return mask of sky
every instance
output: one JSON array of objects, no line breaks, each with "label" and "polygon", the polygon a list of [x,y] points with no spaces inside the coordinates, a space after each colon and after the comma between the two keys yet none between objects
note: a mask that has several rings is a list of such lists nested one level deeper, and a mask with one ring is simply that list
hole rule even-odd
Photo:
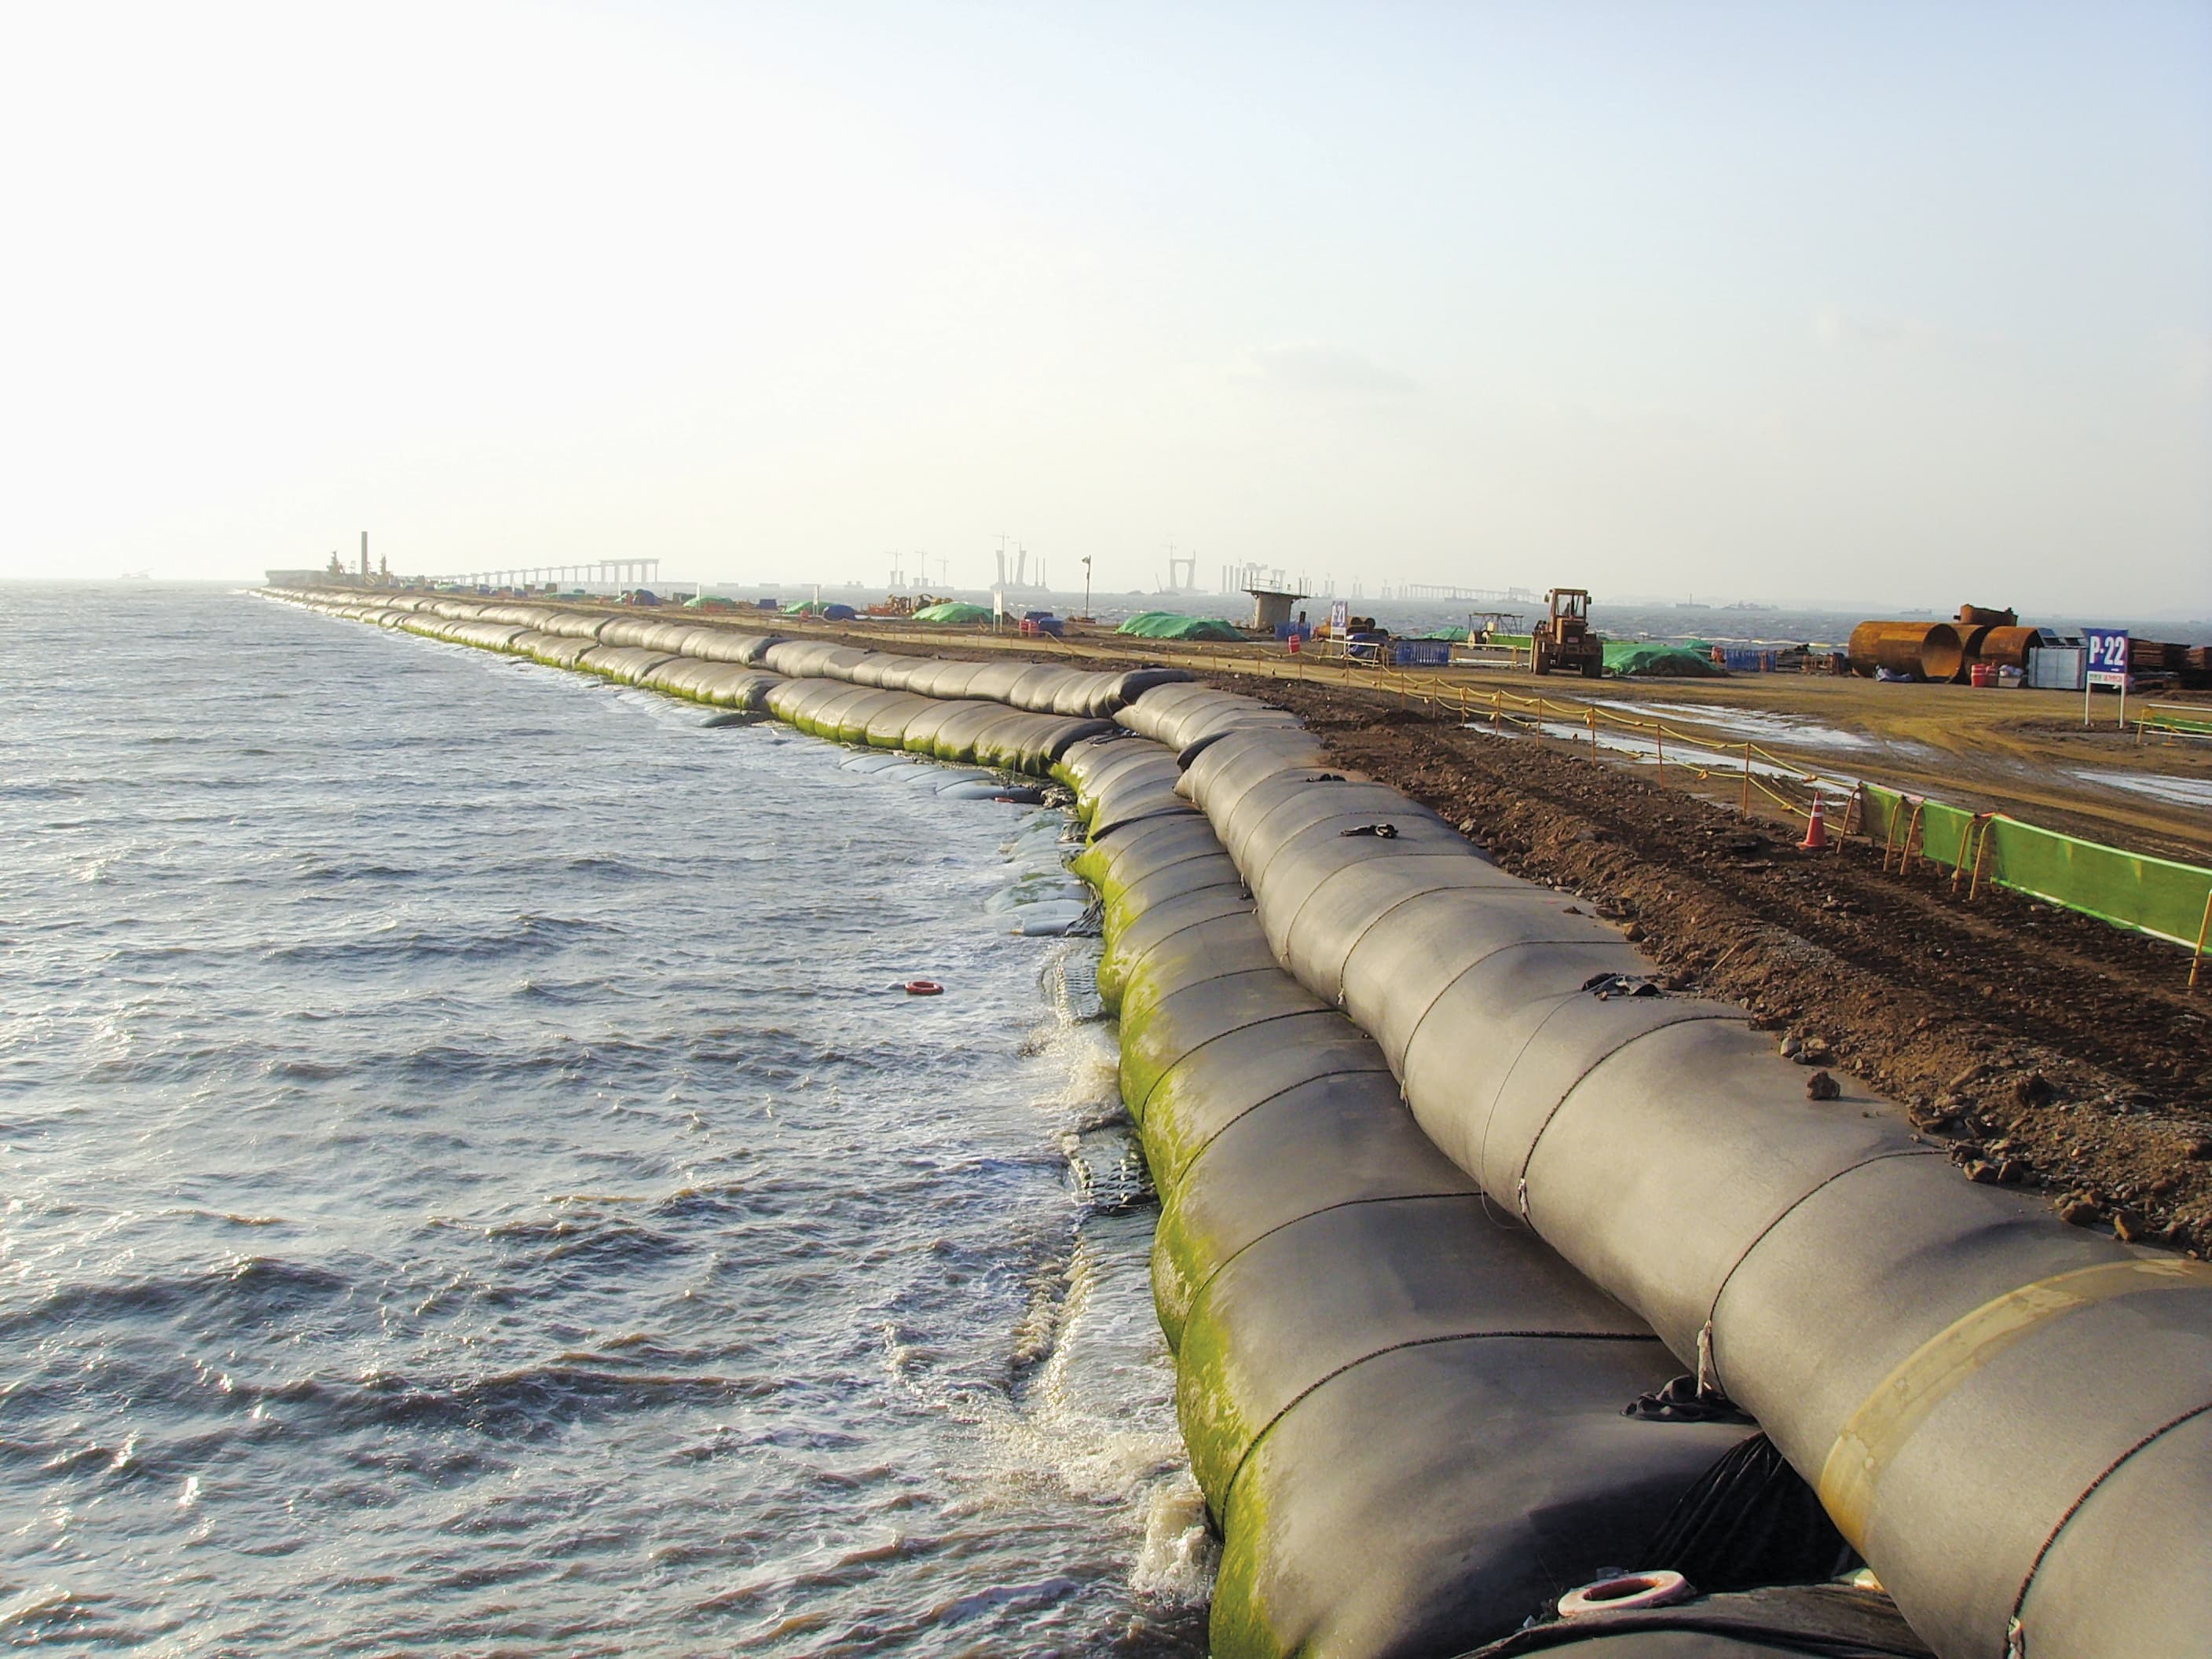
[{"label": "sky", "polygon": [[1318,580],[1579,586],[1629,595],[2212,617],[2212,4],[1462,0],[1461,3],[592,3],[106,4],[9,7],[0,25],[0,576],[248,577],[353,550],[362,530],[396,571],[441,573],[615,556],[661,558],[664,574],[747,583],[887,580],[890,568],[976,587],[1008,537],[1069,587],[1090,555],[1099,589],[1152,588],[1186,553],[1206,585],[1247,561]]}]

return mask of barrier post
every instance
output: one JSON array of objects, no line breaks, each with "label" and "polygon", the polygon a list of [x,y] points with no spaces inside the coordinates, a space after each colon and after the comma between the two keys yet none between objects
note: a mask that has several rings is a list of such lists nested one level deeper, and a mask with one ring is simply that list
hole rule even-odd
[{"label": "barrier post", "polygon": [[1976,835],[1980,830],[1987,815],[1977,813],[1972,816],[1962,839],[1960,862],[1954,867],[1951,887],[1954,896],[1960,882],[1969,875],[1969,866],[1976,863],[1978,855],[1976,850]]},{"label": "barrier post", "polygon": [[1663,726],[1655,726],[1655,738],[1657,757],[1657,778],[1660,784],[1664,785],[1664,758],[1663,742],[1664,730]]},{"label": "barrier post", "polygon": [[1996,817],[2001,815],[1993,812],[1988,815],[1984,823],[1980,839],[1977,845],[1972,876],[1969,886],[1968,900],[1971,903],[1977,898],[1987,858],[1989,846]]},{"label": "barrier post", "polygon": [[1743,745],[1743,763],[1738,816],[1747,820],[1749,816],[1749,799],[1751,780],[1751,744],[1747,741]]},{"label": "barrier post", "polygon": [[2192,955],[2187,988],[2193,992],[2197,985],[2202,959],[2203,956],[2209,934],[2212,934],[2212,890],[2208,890],[2206,907]]},{"label": "barrier post", "polygon": [[1911,851],[1913,836],[1919,823],[1925,801],[1923,798],[1915,803],[1908,821],[1905,833],[1901,848],[1898,872],[1901,875],[1908,872]]},{"label": "barrier post", "polygon": [[1493,694],[1492,729],[1494,734],[1502,734],[1502,691],[1494,688]]},{"label": "barrier post", "polygon": [[1586,720],[1590,738],[1590,757],[1594,763],[1598,759],[1598,743],[1597,739],[1595,708],[1586,709]]}]

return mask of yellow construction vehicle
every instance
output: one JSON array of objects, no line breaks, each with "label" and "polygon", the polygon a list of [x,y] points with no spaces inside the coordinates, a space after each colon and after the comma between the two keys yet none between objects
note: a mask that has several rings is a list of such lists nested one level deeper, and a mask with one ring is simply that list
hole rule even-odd
[{"label": "yellow construction vehicle", "polygon": [[1557,671],[1579,673],[1595,680],[1603,674],[1603,649],[1601,637],[1590,631],[1587,617],[1590,596],[1585,589],[1556,588],[1548,592],[1549,618],[1536,624],[1533,635],[1532,665],[1535,674],[1543,675]]}]

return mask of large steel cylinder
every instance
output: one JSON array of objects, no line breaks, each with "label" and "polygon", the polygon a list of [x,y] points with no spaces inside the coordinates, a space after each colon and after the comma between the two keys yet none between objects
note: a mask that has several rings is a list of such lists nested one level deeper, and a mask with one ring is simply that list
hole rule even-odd
[{"label": "large steel cylinder", "polygon": [[1915,678],[1921,678],[1920,650],[1922,643],[1932,625],[1925,622],[1867,621],[1854,628],[1847,647],[1847,659],[1853,672],[1870,678],[1880,667]]},{"label": "large steel cylinder", "polygon": [[1979,641],[1976,654],[1981,662],[2026,671],[2027,653],[2034,647],[2039,630],[2029,627],[1996,627],[1990,629]]},{"label": "large steel cylinder", "polygon": [[1965,644],[1960,626],[1950,623],[1940,623],[1930,626],[1922,642],[1919,653],[1923,678],[1932,683],[1947,683],[1964,678],[1966,670]]}]

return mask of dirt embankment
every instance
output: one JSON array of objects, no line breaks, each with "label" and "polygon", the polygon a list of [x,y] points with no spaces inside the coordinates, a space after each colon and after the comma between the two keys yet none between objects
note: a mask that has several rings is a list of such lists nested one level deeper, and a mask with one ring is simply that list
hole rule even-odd
[{"label": "dirt embankment", "polygon": [[1919,1133],[1948,1148],[1963,1177],[2044,1189],[2069,1220],[2205,1254],[2212,1237],[2212,991],[2185,992],[2186,954],[2072,914],[1987,889],[1969,906],[1946,871],[1881,872],[1881,848],[1856,842],[1824,855],[1796,851],[1796,830],[1655,785],[1566,746],[1466,730],[1358,690],[1223,675],[1221,681],[1299,714],[1340,763],[1394,784],[1456,823],[1510,871],[1583,895],[1599,913],[1630,922],[1630,934],[1680,987],[1738,1002],[1815,1062],[1841,1066],[1904,1104]]}]

